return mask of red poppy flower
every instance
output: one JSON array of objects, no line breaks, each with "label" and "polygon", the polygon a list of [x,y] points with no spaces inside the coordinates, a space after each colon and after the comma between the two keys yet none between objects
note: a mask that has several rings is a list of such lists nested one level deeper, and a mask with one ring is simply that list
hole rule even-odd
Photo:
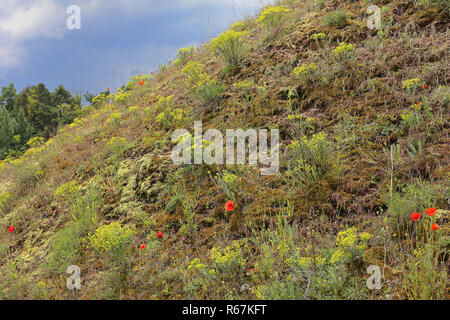
[{"label": "red poppy flower", "polygon": [[13,225],[12,225],[8,228],[8,232],[12,233],[12,231],[13,233],[15,229]]},{"label": "red poppy flower", "polygon": [[421,217],[421,214],[416,212],[411,215],[411,220],[414,221],[419,221]]},{"label": "red poppy flower", "polygon": [[426,89],[428,88],[428,85],[424,84],[423,88]]},{"label": "red poppy flower", "polygon": [[436,213],[437,209],[435,208],[429,208],[425,211],[428,216],[434,216]]},{"label": "red poppy flower", "polygon": [[163,237],[163,233],[162,232],[158,232],[156,236],[161,239]]},{"label": "red poppy flower", "polygon": [[228,201],[225,206],[225,210],[229,212],[232,211],[234,211],[235,207],[234,203],[232,201]]},{"label": "red poppy flower", "polygon": [[418,105],[421,105],[421,102],[418,102]]},{"label": "red poppy flower", "polygon": [[145,82],[141,80],[140,82],[139,80],[139,84],[141,87],[144,83]]},{"label": "red poppy flower", "polygon": [[144,242],[142,245],[141,243],[140,249],[145,249],[146,248],[146,244]]},{"label": "red poppy flower", "polygon": [[434,223],[431,228],[433,231],[436,231],[441,227],[435,223]]},{"label": "red poppy flower", "polygon": [[110,88],[107,88],[107,91],[110,91]]}]

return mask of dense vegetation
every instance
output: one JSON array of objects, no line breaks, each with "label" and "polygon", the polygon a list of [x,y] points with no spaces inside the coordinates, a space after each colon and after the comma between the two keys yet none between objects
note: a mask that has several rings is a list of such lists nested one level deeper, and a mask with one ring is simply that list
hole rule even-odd
[{"label": "dense vegetation", "polygon": [[58,127],[61,127],[72,122],[77,116],[81,115],[81,97],[73,95],[61,85],[51,92],[41,83],[37,85],[27,87],[18,93],[12,82],[8,87],[3,87],[0,96],[0,159],[4,159],[8,157],[15,157],[21,154],[27,147],[27,143],[30,138],[39,136],[46,139],[55,133]]},{"label": "dense vegetation", "polygon": [[[367,1],[314,1],[285,0],[264,9],[256,17],[235,23],[226,32],[201,47],[180,49],[178,58],[151,75],[135,76],[114,95],[107,92],[94,97],[88,113],[62,128],[46,142],[35,138],[22,156],[0,162],[0,298],[93,299],[448,299],[448,275],[450,177],[449,136],[450,111],[449,14],[448,2],[439,0],[375,0],[382,13],[382,29],[367,29]],[[279,128],[281,139],[281,166],[277,175],[262,176],[257,165],[174,165],[171,160],[172,134],[178,128],[192,129],[195,120],[203,120],[203,129],[256,128]],[[76,265],[81,269],[81,290],[71,291],[66,288],[67,266]],[[378,266],[382,273],[381,289],[367,289],[367,267]],[[38,116],[28,119],[41,132],[47,125],[56,129],[56,122],[41,123]],[[37,87],[29,89],[27,95],[39,92]]]}]

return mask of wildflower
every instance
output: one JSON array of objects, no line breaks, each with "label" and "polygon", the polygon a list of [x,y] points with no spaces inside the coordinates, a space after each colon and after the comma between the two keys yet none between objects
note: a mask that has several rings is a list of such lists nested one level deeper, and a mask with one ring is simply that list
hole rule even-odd
[{"label": "wildflower", "polygon": [[141,243],[140,249],[145,249],[146,248],[146,244],[144,242],[142,245]]},{"label": "wildflower", "polygon": [[317,33],[315,34],[314,34],[310,37],[314,40],[318,40],[323,39],[326,37],[326,34],[322,33]]},{"label": "wildflower", "polygon": [[434,216],[436,213],[437,209],[435,208],[429,208],[425,211],[428,216]]},{"label": "wildflower", "polygon": [[415,89],[420,86],[421,82],[420,78],[412,78],[414,79],[409,79],[402,81],[402,88],[409,90]]},{"label": "wildflower", "polygon": [[426,84],[424,84],[423,88],[426,89],[428,88],[428,85]]},{"label": "wildflower", "polygon": [[107,88],[107,91],[110,91],[110,88]]},{"label": "wildflower", "polygon": [[141,80],[137,83],[141,86],[144,84],[144,81]]},{"label": "wildflower", "polygon": [[414,221],[419,221],[421,217],[421,214],[416,212],[411,215],[411,220]]},{"label": "wildflower", "polygon": [[163,233],[162,232],[158,232],[156,236],[161,239],[163,237]]},{"label": "wildflower", "polygon": [[8,228],[8,232],[12,233],[12,231],[13,233],[15,229],[13,225],[12,225]]},{"label": "wildflower", "polygon": [[229,211],[234,211],[235,207],[234,203],[232,201],[228,201],[225,206],[225,210],[231,212]]},{"label": "wildflower", "polygon": [[259,22],[263,22],[276,20],[280,20],[282,16],[283,13],[285,13],[293,11],[292,9],[288,9],[281,6],[273,6],[266,8],[256,21]]},{"label": "wildflower", "polygon": [[435,223],[434,222],[431,228],[433,231],[436,231],[441,227]]},{"label": "wildflower", "polygon": [[356,46],[355,44],[349,44],[344,41],[345,42],[341,42],[333,51],[336,55],[342,55],[345,53],[350,52],[354,50]]}]

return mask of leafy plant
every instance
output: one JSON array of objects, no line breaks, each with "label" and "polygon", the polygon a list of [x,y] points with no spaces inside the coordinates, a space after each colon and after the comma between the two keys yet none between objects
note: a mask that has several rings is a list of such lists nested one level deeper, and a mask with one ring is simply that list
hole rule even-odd
[{"label": "leafy plant", "polygon": [[132,239],[135,234],[134,228],[123,228],[119,222],[113,222],[107,225],[104,225],[96,229],[95,233],[88,236],[88,240],[91,246],[99,253],[106,253],[113,263],[114,263],[119,267],[124,267],[127,262],[127,255],[130,251],[130,247]]},{"label": "leafy plant", "polygon": [[262,23],[263,23],[268,30],[274,29],[275,28],[279,26],[283,18],[284,14],[292,11],[292,9],[288,9],[281,6],[271,6],[266,8],[256,20],[257,22]]},{"label": "leafy plant", "polygon": [[63,229],[57,232],[51,239],[52,251],[46,259],[46,263],[45,267],[51,271],[60,273],[64,273],[67,267],[74,264],[78,258],[79,250],[82,244],[82,230],[78,224],[70,224]]},{"label": "leafy plant", "polygon": [[75,180],[71,182],[61,185],[54,194],[55,197],[68,201],[71,205],[72,216],[77,224],[79,225],[83,233],[90,232],[97,222],[97,212],[100,201],[98,193],[95,188],[91,188],[86,191],[84,195],[81,193],[81,189]]},{"label": "leafy plant", "polygon": [[315,134],[310,138],[304,136],[300,139],[293,142],[287,148],[292,151],[291,158],[294,162],[294,167],[288,170],[287,175],[293,178],[298,184],[309,186],[320,181],[325,175],[329,175],[336,177],[340,175],[340,167],[333,154],[332,145],[327,139],[327,135],[322,132],[321,133]]},{"label": "leafy plant", "polygon": [[190,58],[195,50],[195,48],[194,46],[190,46],[188,47],[179,49],[178,52],[178,60],[179,64],[184,65]]},{"label": "leafy plant", "polygon": [[228,64],[234,67],[237,67],[242,64],[247,53],[249,48],[248,45],[243,42],[244,32],[237,31],[233,30],[228,30],[211,41],[211,46],[215,52],[223,57]]},{"label": "leafy plant", "polygon": [[194,61],[189,61],[186,66],[183,70],[183,72],[188,78],[186,84],[191,90],[191,97],[195,100],[203,104],[210,102],[218,98],[219,95],[224,91],[225,91],[225,87],[216,84],[216,80],[213,79],[206,73],[204,65]]},{"label": "leafy plant", "polygon": [[348,24],[346,11],[340,10],[336,10],[338,11],[333,11],[326,14],[323,21],[326,27],[327,26],[337,26],[338,28],[342,28],[346,26]]}]

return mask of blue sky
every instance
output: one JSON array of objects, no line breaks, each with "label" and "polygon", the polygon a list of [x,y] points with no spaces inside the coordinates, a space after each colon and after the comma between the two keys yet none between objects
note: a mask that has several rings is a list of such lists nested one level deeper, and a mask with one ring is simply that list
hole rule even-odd
[{"label": "blue sky", "polygon": [[[254,13],[265,4],[266,0],[22,0],[2,0],[0,4],[0,87],[9,85],[12,81],[19,90],[26,86],[43,82],[52,90],[61,83],[73,93],[82,93],[88,91],[96,93],[104,90],[108,87],[115,90],[126,82],[132,73],[149,73],[170,57],[174,57],[179,48],[204,42],[223,31],[226,26],[238,19]],[[65,22],[69,16],[66,11],[69,5],[78,5],[81,9],[81,30],[68,30]]]}]

